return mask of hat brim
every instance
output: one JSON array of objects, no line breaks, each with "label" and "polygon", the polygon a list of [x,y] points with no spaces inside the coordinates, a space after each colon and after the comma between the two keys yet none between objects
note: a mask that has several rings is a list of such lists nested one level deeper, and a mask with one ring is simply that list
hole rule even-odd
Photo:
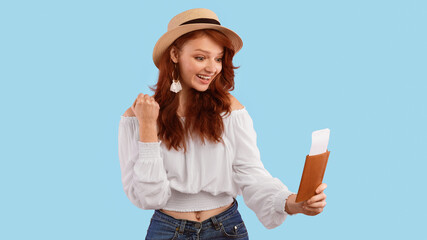
[{"label": "hat brim", "polygon": [[164,52],[176,39],[185,34],[192,31],[204,29],[214,29],[219,31],[229,38],[236,54],[242,47],[243,43],[240,37],[233,31],[227,28],[220,25],[206,24],[190,24],[188,25],[180,26],[172,30],[167,32],[160,37],[155,46],[153,52],[153,61],[157,68],[159,68],[159,64],[160,58]]}]

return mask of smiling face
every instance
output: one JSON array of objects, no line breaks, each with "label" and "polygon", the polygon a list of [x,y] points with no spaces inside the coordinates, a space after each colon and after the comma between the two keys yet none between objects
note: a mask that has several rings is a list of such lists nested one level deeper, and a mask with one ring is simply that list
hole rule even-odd
[{"label": "smiling face", "polygon": [[187,90],[191,88],[201,92],[206,91],[213,80],[222,70],[222,60],[224,48],[209,37],[205,35],[199,37],[188,41],[182,46],[180,50],[176,48],[172,48],[170,54],[171,54],[171,58],[174,63],[178,63],[181,83],[183,90]]}]

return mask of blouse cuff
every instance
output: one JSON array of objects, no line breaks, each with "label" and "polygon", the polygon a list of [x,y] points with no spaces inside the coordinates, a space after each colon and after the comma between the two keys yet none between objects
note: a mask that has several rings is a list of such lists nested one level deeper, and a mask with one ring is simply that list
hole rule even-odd
[{"label": "blouse cuff", "polygon": [[162,142],[142,142],[138,141],[139,149],[139,153],[140,159],[159,159],[161,158],[160,151],[161,151],[160,144]]},{"label": "blouse cuff", "polygon": [[286,190],[285,191],[281,191],[278,193],[277,194],[275,199],[274,206],[275,211],[276,211],[280,213],[285,213],[289,215],[294,215],[292,214],[288,214],[285,210],[286,201],[291,194],[295,194],[294,193]]}]

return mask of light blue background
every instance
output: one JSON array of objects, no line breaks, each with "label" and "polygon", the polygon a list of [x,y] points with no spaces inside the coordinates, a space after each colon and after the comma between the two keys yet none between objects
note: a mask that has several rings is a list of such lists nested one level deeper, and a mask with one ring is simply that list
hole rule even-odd
[{"label": "light blue background", "polygon": [[292,191],[297,192],[305,157],[309,150],[312,130],[331,128],[330,157],[324,180],[327,184],[327,205],[323,213],[314,217],[299,215],[288,217],[284,224],[272,230],[265,229],[239,196],[239,207],[252,239],[394,239],[423,236],[426,212],[426,128],[427,2],[422,0],[382,1],[180,1],[54,1],[40,0],[36,1],[0,1],[0,51],[1,157],[0,239],[143,239],[153,211],[139,209],[131,204],[122,190],[117,144],[118,124],[121,116],[140,92],[150,93],[147,87],[156,83],[157,70],[152,62],[152,50],[156,41],[166,30],[167,23],[175,15],[190,8],[203,7],[211,9],[217,13],[223,25],[236,31],[244,40],[244,48],[235,56],[235,64],[241,67],[236,72],[234,95],[246,106],[254,121],[263,163],[273,176],[280,178]]}]

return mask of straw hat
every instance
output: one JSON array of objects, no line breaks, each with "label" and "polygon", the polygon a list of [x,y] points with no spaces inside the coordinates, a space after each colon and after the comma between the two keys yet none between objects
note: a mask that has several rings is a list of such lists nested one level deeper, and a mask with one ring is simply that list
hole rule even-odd
[{"label": "straw hat", "polygon": [[157,68],[161,57],[164,52],[176,39],[185,34],[192,31],[203,29],[214,29],[219,31],[226,35],[231,41],[233,46],[236,53],[242,48],[243,44],[242,40],[236,33],[231,30],[220,25],[219,19],[216,14],[212,11],[208,9],[200,8],[196,8],[185,11],[177,15],[170,20],[168,27],[167,32],[160,37],[155,46],[153,52],[153,60]]}]

